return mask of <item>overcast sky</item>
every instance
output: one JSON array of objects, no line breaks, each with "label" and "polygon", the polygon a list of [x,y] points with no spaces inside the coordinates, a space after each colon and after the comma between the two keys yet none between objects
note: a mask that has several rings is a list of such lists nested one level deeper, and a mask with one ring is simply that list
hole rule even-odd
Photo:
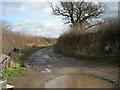
[{"label": "overcast sky", "polygon": [[[3,0],[1,4],[2,4],[2,13],[0,15],[0,19],[3,20],[8,21],[13,27],[13,31],[16,32],[21,32],[25,34],[42,36],[47,37],[59,37],[63,32],[67,31],[67,27],[69,26],[63,24],[61,17],[56,16],[52,15],[52,11],[48,4],[47,0],[43,0],[46,2],[34,2],[35,0],[32,2],[20,2],[16,2],[13,0],[10,1],[14,1],[13,2],[9,2],[10,0]],[[107,8],[106,12],[102,15],[102,18],[109,17],[117,17],[118,13],[118,3],[116,2],[111,2],[110,1],[108,2],[104,2],[108,8]],[[107,1],[109,0],[105,0],[103,1]],[[50,1],[52,0],[48,0]],[[114,0],[116,1],[118,0]]]}]

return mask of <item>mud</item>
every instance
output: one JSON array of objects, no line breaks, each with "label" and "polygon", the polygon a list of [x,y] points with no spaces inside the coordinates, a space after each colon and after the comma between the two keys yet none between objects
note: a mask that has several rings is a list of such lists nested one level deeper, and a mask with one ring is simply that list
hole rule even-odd
[{"label": "mud", "polygon": [[[55,53],[54,51],[54,47],[49,47],[40,50],[30,56],[28,62],[26,62],[26,67],[24,71],[19,75],[12,78],[9,82],[10,84],[15,86],[15,88],[43,88],[46,84],[46,83],[55,78],[61,76],[75,74],[83,75],[92,77],[102,79],[100,80],[108,81],[106,85],[107,87],[107,84],[114,84],[118,79],[118,67],[109,66],[106,64],[92,63],[82,60],[78,60],[70,57],[66,57]],[[85,82],[84,84],[84,88],[85,87],[87,87],[87,85],[85,86]],[[105,86],[101,86],[99,87],[103,87]],[[91,80],[92,82],[92,79]],[[109,88],[109,85],[108,86]],[[93,87],[94,89],[94,86]]]}]

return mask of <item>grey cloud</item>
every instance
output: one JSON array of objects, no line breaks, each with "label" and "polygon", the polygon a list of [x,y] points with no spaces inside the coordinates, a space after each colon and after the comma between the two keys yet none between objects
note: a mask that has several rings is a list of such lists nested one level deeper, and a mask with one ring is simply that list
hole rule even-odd
[{"label": "grey cloud", "polygon": [[46,37],[59,37],[60,35],[61,34],[66,31],[67,31],[67,26],[61,23],[62,22],[57,23],[53,21],[54,22],[43,22],[45,23],[39,22],[40,23],[36,22],[31,22],[30,24],[23,21],[20,22],[19,20],[19,23],[15,25],[12,26],[14,26],[13,31],[18,32],[19,32],[30,35],[37,35],[38,37],[38,35]]}]

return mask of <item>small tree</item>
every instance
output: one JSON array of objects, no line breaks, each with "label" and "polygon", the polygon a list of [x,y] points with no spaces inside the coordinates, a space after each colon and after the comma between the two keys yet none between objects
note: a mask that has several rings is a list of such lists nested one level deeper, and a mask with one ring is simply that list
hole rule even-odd
[{"label": "small tree", "polygon": [[[80,26],[82,25],[83,27],[83,23],[85,26],[85,24],[89,24],[89,20],[92,20],[93,18],[97,18],[99,15],[105,11],[103,3],[99,2],[98,3],[88,2],[83,1],[81,2],[60,2],[59,5],[53,6],[51,2],[51,5],[54,15],[61,16],[62,16],[62,18],[65,24],[72,24],[72,26],[75,26],[79,24]],[[90,27],[95,26],[93,25],[90,24],[89,28]]]}]

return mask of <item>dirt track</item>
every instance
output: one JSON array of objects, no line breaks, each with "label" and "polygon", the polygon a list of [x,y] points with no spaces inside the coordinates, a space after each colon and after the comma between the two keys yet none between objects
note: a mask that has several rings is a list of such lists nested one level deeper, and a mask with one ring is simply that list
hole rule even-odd
[{"label": "dirt track", "polygon": [[43,88],[45,83],[54,78],[58,76],[72,74],[82,74],[94,76],[103,79],[117,81],[118,79],[118,69],[119,68],[110,66],[100,63],[92,63],[88,61],[81,60],[77,60],[73,58],[69,57],[67,57],[54,53],[53,47],[49,47],[40,50],[30,56],[28,62],[25,63],[25,64],[27,68],[19,75],[14,77],[9,81],[10,83],[11,84],[15,86],[15,88]]}]

